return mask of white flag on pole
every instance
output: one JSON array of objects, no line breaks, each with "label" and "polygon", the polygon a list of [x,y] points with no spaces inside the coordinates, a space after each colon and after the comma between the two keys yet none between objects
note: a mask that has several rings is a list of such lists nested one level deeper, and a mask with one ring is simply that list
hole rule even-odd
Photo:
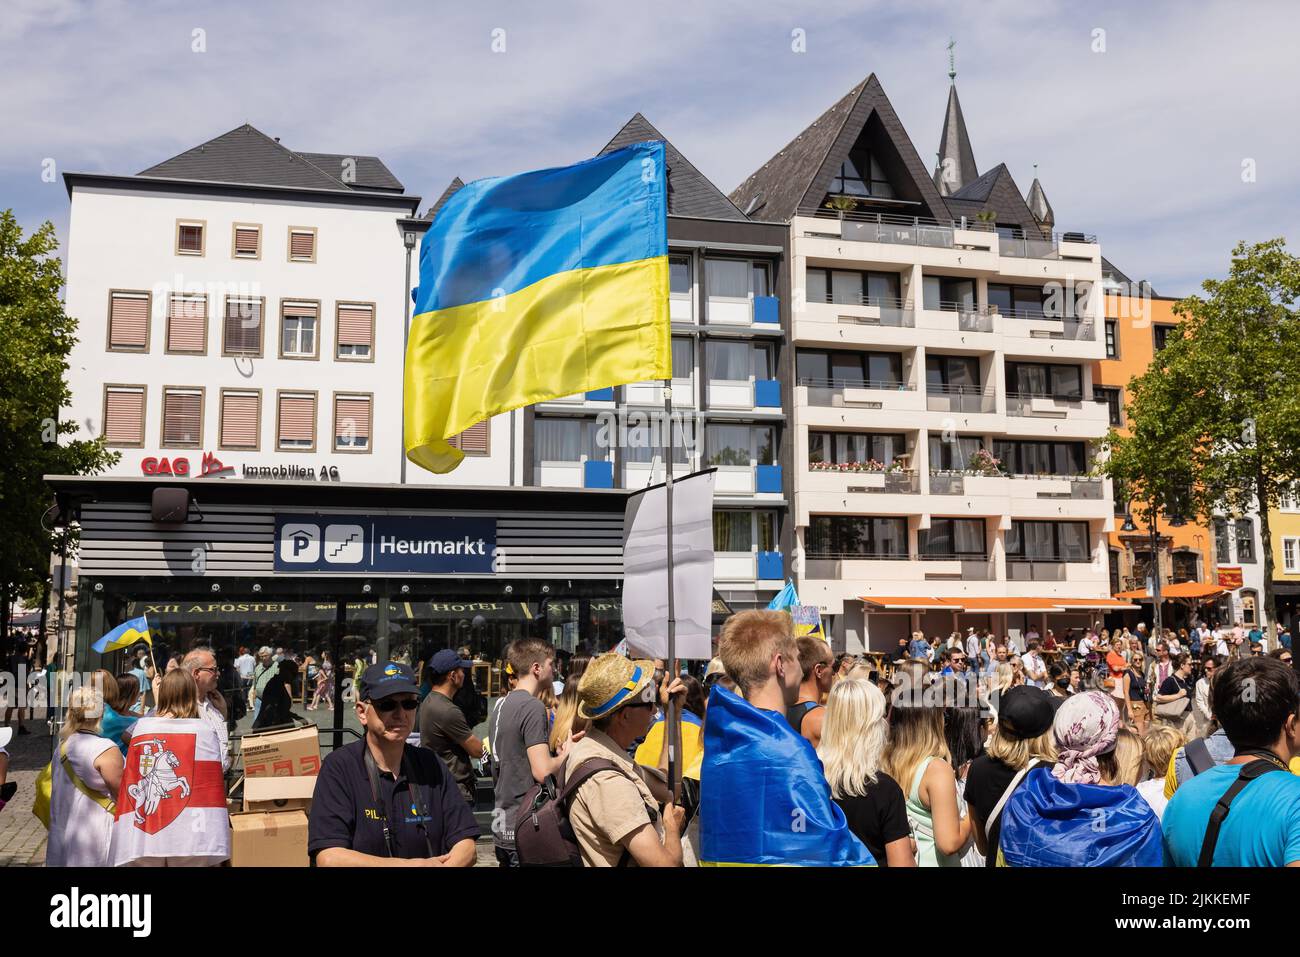
[{"label": "white flag on pole", "polygon": [[[632,657],[668,659],[667,615],[668,611],[666,485],[657,485],[631,495],[625,509],[624,575],[622,606],[625,639]],[[714,470],[707,470],[673,481],[674,590],[676,627],[676,656],[680,659],[708,659],[712,657],[711,627],[714,572],[713,521]]]}]

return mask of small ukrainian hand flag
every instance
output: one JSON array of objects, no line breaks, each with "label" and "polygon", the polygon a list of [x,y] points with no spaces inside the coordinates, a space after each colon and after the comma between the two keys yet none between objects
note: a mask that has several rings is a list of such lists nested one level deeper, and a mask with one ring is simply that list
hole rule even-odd
[{"label": "small ukrainian hand flag", "polygon": [[95,652],[102,654],[130,647],[138,642],[142,641],[151,646],[152,642],[148,624],[145,615],[126,621],[109,632],[93,643],[92,648]]}]

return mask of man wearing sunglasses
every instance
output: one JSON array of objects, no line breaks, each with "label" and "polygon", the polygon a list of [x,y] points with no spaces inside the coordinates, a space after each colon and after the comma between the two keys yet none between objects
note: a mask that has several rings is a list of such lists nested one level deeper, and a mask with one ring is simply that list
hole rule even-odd
[{"label": "man wearing sunglasses", "polygon": [[366,731],[363,739],[331,752],[322,763],[310,811],[308,850],[317,866],[472,866],[476,861],[475,842],[480,830],[446,765],[430,750],[405,744],[413,728],[418,699],[418,686],[411,668],[397,662],[381,662],[366,669],[358,686],[357,716]]}]

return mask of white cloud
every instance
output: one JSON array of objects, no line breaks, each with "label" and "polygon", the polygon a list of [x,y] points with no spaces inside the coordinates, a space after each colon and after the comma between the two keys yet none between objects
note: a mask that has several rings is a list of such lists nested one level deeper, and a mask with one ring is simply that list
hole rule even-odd
[{"label": "white cloud", "polygon": [[[1200,277],[1222,272],[1233,241],[1296,232],[1300,139],[1292,98],[1299,70],[1290,49],[1300,13],[1286,5],[1093,4],[987,2],[974,17],[968,4],[711,2],[393,5],[381,3],[148,3],[9,0],[0,23],[0,129],[0,180],[9,206],[66,223],[66,193],[38,182],[40,159],[53,156],[61,169],[135,172],[247,120],[297,150],[374,152],[413,190],[432,200],[454,174],[467,179],[576,160],[600,147],[639,109],[727,192],[869,72],[877,73],[926,165],[932,165],[947,91],[946,38],[956,36],[958,85],[980,169],[1005,161],[1024,190],[1036,164],[1062,228],[1098,233],[1106,254],[1131,275],[1149,277],[1160,291],[1189,292]],[[1239,163],[1248,156],[1257,162],[1258,182],[1242,184]],[[804,30],[807,53],[791,51],[791,30]],[[491,52],[495,28],[505,29],[506,53]],[[206,53],[192,52],[194,29],[205,30]],[[1093,52],[1093,30],[1105,29],[1106,53]]]}]

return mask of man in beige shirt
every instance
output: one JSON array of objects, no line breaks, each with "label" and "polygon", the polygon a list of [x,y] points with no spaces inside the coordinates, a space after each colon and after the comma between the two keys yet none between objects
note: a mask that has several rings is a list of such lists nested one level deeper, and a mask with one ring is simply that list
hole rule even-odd
[{"label": "man in beige shirt", "polygon": [[571,798],[568,818],[578,841],[584,865],[600,867],[627,865],[677,867],[683,864],[682,834],[684,809],[668,803],[660,813],[659,802],[644,776],[655,772],[637,767],[627,754],[630,747],[647,734],[653,719],[656,701],[653,663],[635,662],[611,652],[595,659],[583,674],[578,688],[579,716],[592,722],[590,731],[570,749],[565,766],[566,781],[585,760],[604,759],[618,766],[618,770],[604,769],[585,779]]}]

